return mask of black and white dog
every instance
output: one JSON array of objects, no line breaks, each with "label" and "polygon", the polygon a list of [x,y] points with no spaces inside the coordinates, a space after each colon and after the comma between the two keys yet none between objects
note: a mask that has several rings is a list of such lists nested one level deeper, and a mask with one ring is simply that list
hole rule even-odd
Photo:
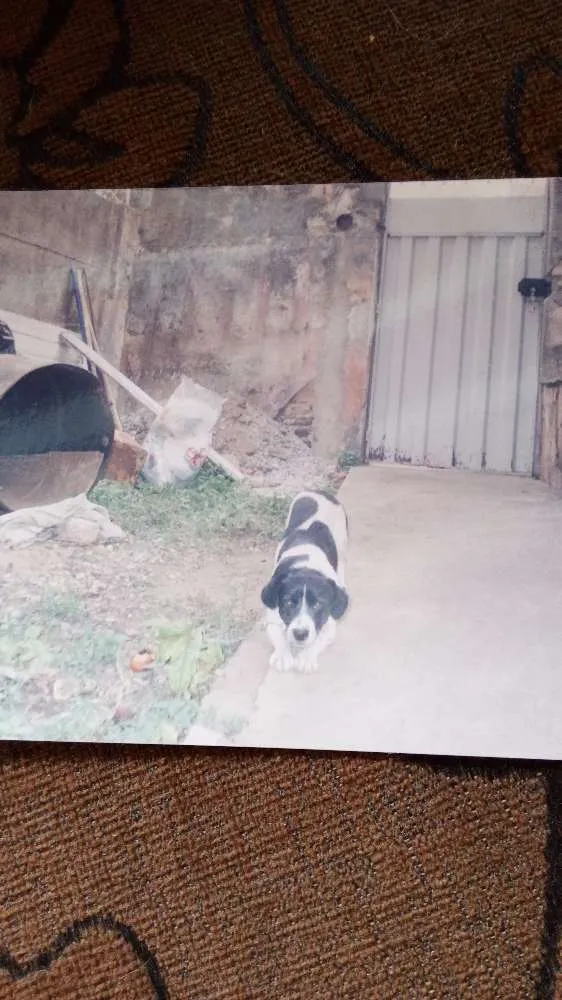
[{"label": "black and white dog", "polygon": [[282,671],[295,670],[312,673],[318,666],[318,656],[334,641],[337,621],[346,613],[349,599],[345,586],[343,562],[347,545],[348,524],[345,510],[336,498],[322,491],[307,491],[298,495],[291,504],[284,533],[276,552],[273,575],[262,591],[261,598],[267,609],[267,631],[273,650],[269,664]]}]

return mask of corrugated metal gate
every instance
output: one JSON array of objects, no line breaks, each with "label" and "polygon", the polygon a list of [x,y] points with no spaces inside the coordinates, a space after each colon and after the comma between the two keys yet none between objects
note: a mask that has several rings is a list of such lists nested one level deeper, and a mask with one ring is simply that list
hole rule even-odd
[{"label": "corrugated metal gate", "polygon": [[387,212],[386,243],[379,300],[368,440],[370,458],[378,460],[532,475],[534,462],[541,316],[541,302],[525,300],[517,290],[521,277],[543,277],[548,186],[542,181],[456,182],[443,186],[432,184],[392,185]]}]

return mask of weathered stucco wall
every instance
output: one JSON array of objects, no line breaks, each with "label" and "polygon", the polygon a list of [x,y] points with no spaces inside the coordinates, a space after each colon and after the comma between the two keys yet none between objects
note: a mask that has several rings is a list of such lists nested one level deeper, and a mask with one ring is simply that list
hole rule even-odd
[{"label": "weathered stucco wall", "polygon": [[545,303],[543,341],[540,374],[540,455],[539,474],[543,480],[556,489],[562,489],[562,179],[551,181],[549,271],[552,281],[552,293]]},{"label": "weathered stucco wall", "polygon": [[325,185],[290,187],[162,190],[145,199],[140,228],[141,253],[134,261],[123,360],[124,370],[156,394],[169,392],[170,379],[182,371],[219,390],[241,392],[272,415],[291,412],[291,401],[303,394],[308,398],[310,437],[315,450],[323,454],[360,450],[368,385],[380,232],[379,225],[385,185]]},{"label": "weathered stucco wall", "polygon": [[74,265],[84,266],[87,276],[95,322],[102,351],[110,361],[119,365],[128,304],[132,257],[137,247],[139,213],[128,206],[127,192],[57,191],[7,192],[0,192],[0,307],[36,319],[67,326],[72,321],[70,290],[70,268]]}]

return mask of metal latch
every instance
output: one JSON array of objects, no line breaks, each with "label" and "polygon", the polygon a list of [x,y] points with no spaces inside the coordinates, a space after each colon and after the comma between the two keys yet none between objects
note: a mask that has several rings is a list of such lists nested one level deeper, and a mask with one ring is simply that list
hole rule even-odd
[{"label": "metal latch", "polygon": [[522,278],[518,284],[518,291],[524,298],[537,299],[545,299],[551,294],[552,284],[551,280],[547,278]]}]

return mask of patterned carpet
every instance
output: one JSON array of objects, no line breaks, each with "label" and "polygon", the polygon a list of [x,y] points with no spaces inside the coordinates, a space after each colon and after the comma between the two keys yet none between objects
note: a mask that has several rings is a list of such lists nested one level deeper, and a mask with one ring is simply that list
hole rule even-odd
[{"label": "patterned carpet", "polygon": [[[0,816],[0,998],[67,1000],[255,1000],[396,1000],[556,998],[561,914],[562,772],[554,766],[276,753],[3,745],[1,753]],[[544,0],[430,0],[369,3],[365,0],[192,0],[26,0],[21,5],[3,4],[0,17],[0,181],[5,188],[297,182],[551,174],[560,172],[562,144],[562,9]]]}]

